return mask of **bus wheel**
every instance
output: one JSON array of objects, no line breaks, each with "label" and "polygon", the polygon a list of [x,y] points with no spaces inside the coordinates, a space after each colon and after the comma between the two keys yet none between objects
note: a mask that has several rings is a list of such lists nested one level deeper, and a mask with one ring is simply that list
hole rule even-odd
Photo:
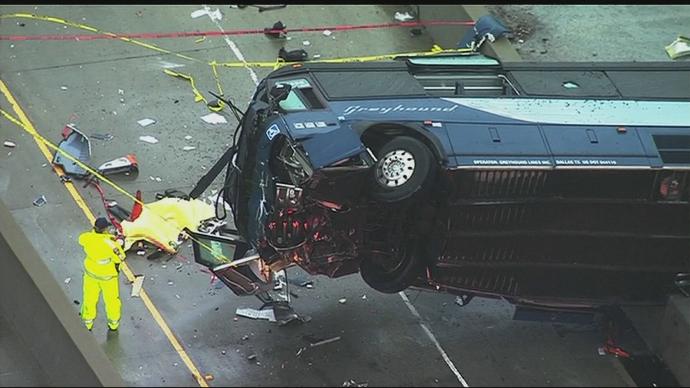
[{"label": "bus wheel", "polygon": [[385,293],[396,293],[409,287],[417,277],[421,274],[424,267],[423,257],[417,253],[416,244],[408,242],[405,248],[398,250],[396,257],[368,257],[363,259],[360,264],[360,274],[365,283],[376,290]]},{"label": "bus wheel", "polygon": [[377,157],[378,160],[374,168],[372,194],[375,199],[385,202],[394,202],[406,199],[421,190],[433,170],[433,156],[424,143],[412,137],[404,136],[399,136],[393,138],[379,149]]}]

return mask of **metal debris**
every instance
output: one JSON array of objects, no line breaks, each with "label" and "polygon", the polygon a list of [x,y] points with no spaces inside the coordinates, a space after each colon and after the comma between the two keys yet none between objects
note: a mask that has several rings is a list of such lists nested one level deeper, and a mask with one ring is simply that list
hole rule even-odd
[{"label": "metal debris", "polygon": [[336,336],[331,338],[319,341],[314,343],[310,343],[310,347],[315,347],[330,343],[335,342],[341,339],[341,337],[340,336]]},{"label": "metal debris", "polygon": [[41,195],[33,201],[33,205],[39,207],[40,207],[44,206],[47,202],[47,200],[45,196],[43,195]]},{"label": "metal debris", "polygon": [[71,280],[71,277],[67,277],[64,281],[65,284],[69,284]]},{"label": "metal debris", "polygon": [[16,147],[16,143],[15,143],[11,141],[5,141],[4,144],[5,147],[12,148]]},{"label": "metal debris", "polygon": [[137,122],[140,126],[145,127],[149,126],[149,125],[157,123],[156,122],[156,120],[148,118],[146,118],[144,119],[138,120]]},{"label": "metal debris", "polygon": [[345,298],[341,298],[340,300],[339,298],[339,303],[341,304],[345,304],[347,301],[347,299]]},{"label": "metal debris", "polygon": [[131,297],[139,297],[143,284],[144,279],[145,275],[140,275],[135,277],[135,279],[132,284],[133,284],[132,290],[131,293]]},{"label": "metal debris", "polygon": [[185,151],[189,151],[194,150],[197,148],[194,146],[184,146],[183,149]]},{"label": "metal debris", "polygon": [[61,86],[60,89],[63,90],[63,91],[68,90],[67,86]]},{"label": "metal debris", "polygon": [[158,143],[158,139],[152,136],[151,136],[145,135],[147,136],[140,136],[139,138],[140,140],[151,144],[155,144]]},{"label": "metal debris", "polygon": [[683,56],[690,55],[690,38],[683,36],[679,36],[676,40],[667,46],[666,45],[665,50],[671,59],[676,59]]},{"label": "metal debris", "polygon": [[306,40],[302,42],[304,46],[309,46],[311,44],[310,41]]},{"label": "metal debris", "polygon": [[323,33],[323,35],[328,36],[329,36],[333,33],[329,30],[324,30]]},{"label": "metal debris", "polygon": [[191,140],[192,138],[192,136],[188,135],[187,135],[183,138],[186,140]]},{"label": "metal debris", "polygon": [[236,308],[236,315],[253,319],[263,319],[267,320],[271,322],[276,322],[275,315],[273,309],[269,309],[259,310],[251,308]]},{"label": "metal debris", "polygon": [[251,361],[251,360],[255,360],[257,358],[256,354],[252,354],[248,356],[247,359]]},{"label": "metal debris", "polygon": [[368,383],[364,382],[365,383],[357,383],[355,380],[351,379],[350,380],[343,382],[342,387],[368,387]]}]

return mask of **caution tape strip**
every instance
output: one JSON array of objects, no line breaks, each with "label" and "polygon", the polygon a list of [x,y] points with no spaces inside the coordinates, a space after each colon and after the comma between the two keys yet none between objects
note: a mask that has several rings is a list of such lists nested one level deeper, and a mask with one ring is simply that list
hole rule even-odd
[{"label": "caution tape strip", "polygon": [[[171,55],[197,63],[207,63],[211,68],[215,83],[220,95],[223,95],[221,83],[217,71],[217,65],[229,68],[258,68],[262,67],[276,69],[289,64],[295,64],[295,62],[286,62],[281,57],[272,62],[265,61],[243,62],[218,62],[214,60],[210,62],[168,50],[155,45],[139,41],[131,38],[126,35],[103,31],[85,24],[73,22],[62,18],[24,13],[15,13],[11,14],[0,14],[0,19],[17,18],[25,18],[45,21],[64,25],[93,32],[110,38],[116,39],[158,52]],[[435,45],[431,51],[423,52],[386,54],[380,55],[310,60],[302,63],[351,63],[377,61],[406,56],[424,56],[445,53],[472,53],[472,49],[442,49]],[[222,110],[225,105],[222,101],[217,101],[217,105],[209,104],[196,87],[193,77],[189,75],[164,69],[166,74],[185,79],[190,82],[195,98],[195,102],[204,101],[209,110],[216,112]],[[416,26],[424,22],[402,22],[377,25],[351,26],[347,25],[331,27],[335,30],[342,30],[362,28],[368,28],[372,26],[390,26],[394,25],[405,26]],[[320,31],[321,27],[312,28],[294,29],[306,31]],[[456,22],[462,24],[468,22]]]},{"label": "caution tape strip", "polygon": [[[472,26],[476,23],[470,20],[468,21],[446,20],[421,20],[414,22],[406,22],[354,25],[344,25],[317,27],[308,27],[278,30],[250,29],[243,29],[220,31],[168,32],[170,33],[141,33],[119,34],[117,36],[133,39],[157,39],[174,38],[201,37],[198,41],[210,36],[247,35],[274,33],[311,32],[361,30],[387,28],[403,28],[458,25]],[[113,35],[103,34],[91,35],[61,34],[26,35],[0,35],[0,40],[17,41],[33,41],[66,40],[85,41],[105,39],[113,39]]]},{"label": "caution tape strip", "polygon": [[[21,128],[37,140],[49,147],[88,172],[100,180],[104,182],[128,198],[141,205],[152,213],[159,217],[164,222],[169,223],[179,229],[179,225],[165,218],[151,209],[144,203],[119,186],[76,158],[68,152],[61,149],[38,133],[25,126],[21,121],[14,117],[4,110],[0,108],[0,115]],[[216,259],[225,262],[232,260],[221,254],[219,254],[208,245],[189,235],[189,239],[196,242],[210,253]]]}]

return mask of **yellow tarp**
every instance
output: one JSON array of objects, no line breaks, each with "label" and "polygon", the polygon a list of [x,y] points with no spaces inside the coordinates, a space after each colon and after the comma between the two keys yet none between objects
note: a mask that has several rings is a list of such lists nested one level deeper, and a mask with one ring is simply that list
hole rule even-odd
[{"label": "yellow tarp", "polygon": [[215,217],[215,210],[213,206],[197,199],[189,200],[178,198],[164,198],[158,201],[148,204],[144,207],[140,216],[133,222],[123,220],[121,224],[125,238],[125,250],[130,249],[133,244],[140,240],[145,240],[157,246],[165,247],[168,252],[173,252],[177,250],[178,236],[185,227],[196,232],[201,222]]}]

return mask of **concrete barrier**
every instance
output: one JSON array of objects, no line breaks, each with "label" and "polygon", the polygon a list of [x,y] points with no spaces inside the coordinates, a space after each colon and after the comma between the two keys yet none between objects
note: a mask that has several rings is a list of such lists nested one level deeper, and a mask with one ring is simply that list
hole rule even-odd
[{"label": "concrete barrier", "polygon": [[[485,6],[478,5],[418,5],[414,7],[420,20],[469,20],[476,21],[482,16],[490,14]],[[426,31],[430,34],[435,44],[443,48],[457,48],[457,44],[471,26],[457,25],[430,25],[425,27]],[[521,57],[513,47],[507,38],[502,37],[493,42],[487,42],[481,46],[481,53],[498,59],[502,62],[514,62],[521,61]]]},{"label": "concrete barrier", "polygon": [[661,356],[678,381],[680,386],[690,387],[690,298],[682,296],[673,295],[667,304],[661,327]]},{"label": "concrete barrier", "polygon": [[0,312],[10,326],[10,330],[26,348],[37,362],[41,373],[47,378],[49,384],[60,387],[67,386],[125,386],[124,382],[94,338],[83,326],[72,305],[46,265],[42,260],[2,201],[0,201]]}]

